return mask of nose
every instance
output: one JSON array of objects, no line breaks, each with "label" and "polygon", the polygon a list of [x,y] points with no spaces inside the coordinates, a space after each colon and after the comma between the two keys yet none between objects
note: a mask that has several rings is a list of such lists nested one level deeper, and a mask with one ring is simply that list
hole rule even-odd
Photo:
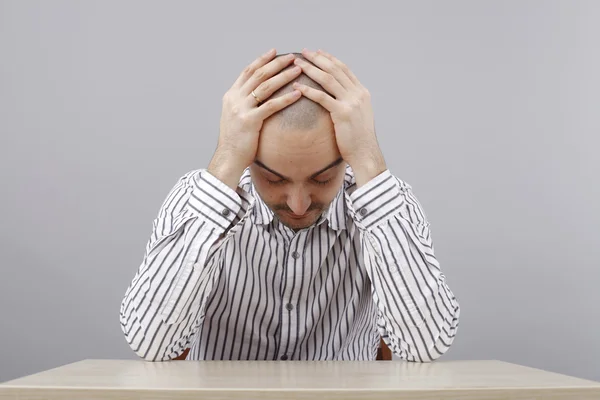
[{"label": "nose", "polygon": [[310,193],[301,187],[296,187],[288,194],[287,203],[288,207],[292,210],[293,213],[297,215],[301,215],[305,214],[311,203]]}]

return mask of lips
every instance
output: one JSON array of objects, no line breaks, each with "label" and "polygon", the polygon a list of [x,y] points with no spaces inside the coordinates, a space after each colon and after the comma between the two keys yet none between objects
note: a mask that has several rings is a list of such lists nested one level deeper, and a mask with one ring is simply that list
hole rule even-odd
[{"label": "lips", "polygon": [[309,214],[310,213],[303,214],[305,215],[298,216],[294,214],[287,212],[286,213],[286,214],[289,218],[294,219],[302,219],[306,218]]}]

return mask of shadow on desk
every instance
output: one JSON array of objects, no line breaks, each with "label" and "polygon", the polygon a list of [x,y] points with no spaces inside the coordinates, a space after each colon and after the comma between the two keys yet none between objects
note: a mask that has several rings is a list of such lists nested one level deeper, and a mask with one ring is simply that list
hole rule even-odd
[{"label": "shadow on desk", "polygon": [[[392,359],[392,353],[383,340],[384,339],[380,339],[380,345],[378,349],[376,360],[381,361],[391,361]],[[183,353],[183,354],[178,357],[177,357],[173,360],[185,360],[190,350],[188,347]]]}]

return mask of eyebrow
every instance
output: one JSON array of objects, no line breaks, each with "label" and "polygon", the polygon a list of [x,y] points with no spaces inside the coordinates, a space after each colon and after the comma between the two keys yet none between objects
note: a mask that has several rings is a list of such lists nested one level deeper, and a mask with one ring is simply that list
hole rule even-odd
[{"label": "eyebrow", "polygon": [[[310,179],[313,179],[319,175],[343,162],[343,158],[341,157],[335,161],[329,164],[329,165],[313,174],[310,177]],[[279,173],[271,169],[258,160],[255,160],[254,163],[260,167],[266,170],[282,179],[290,181],[292,180]]]}]

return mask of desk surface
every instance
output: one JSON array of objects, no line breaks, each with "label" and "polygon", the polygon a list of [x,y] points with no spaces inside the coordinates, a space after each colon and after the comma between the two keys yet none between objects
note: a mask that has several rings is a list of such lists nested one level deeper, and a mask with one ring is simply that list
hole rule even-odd
[{"label": "desk surface", "polygon": [[396,361],[353,362],[259,361],[180,361],[156,363],[132,360],[85,360],[0,384],[0,399],[129,399],[136,398],[159,399],[282,399],[291,398],[314,399],[405,399],[409,398],[428,399],[550,399],[576,398],[581,399],[600,399],[600,383],[498,361],[439,361],[432,363],[411,363]]}]

